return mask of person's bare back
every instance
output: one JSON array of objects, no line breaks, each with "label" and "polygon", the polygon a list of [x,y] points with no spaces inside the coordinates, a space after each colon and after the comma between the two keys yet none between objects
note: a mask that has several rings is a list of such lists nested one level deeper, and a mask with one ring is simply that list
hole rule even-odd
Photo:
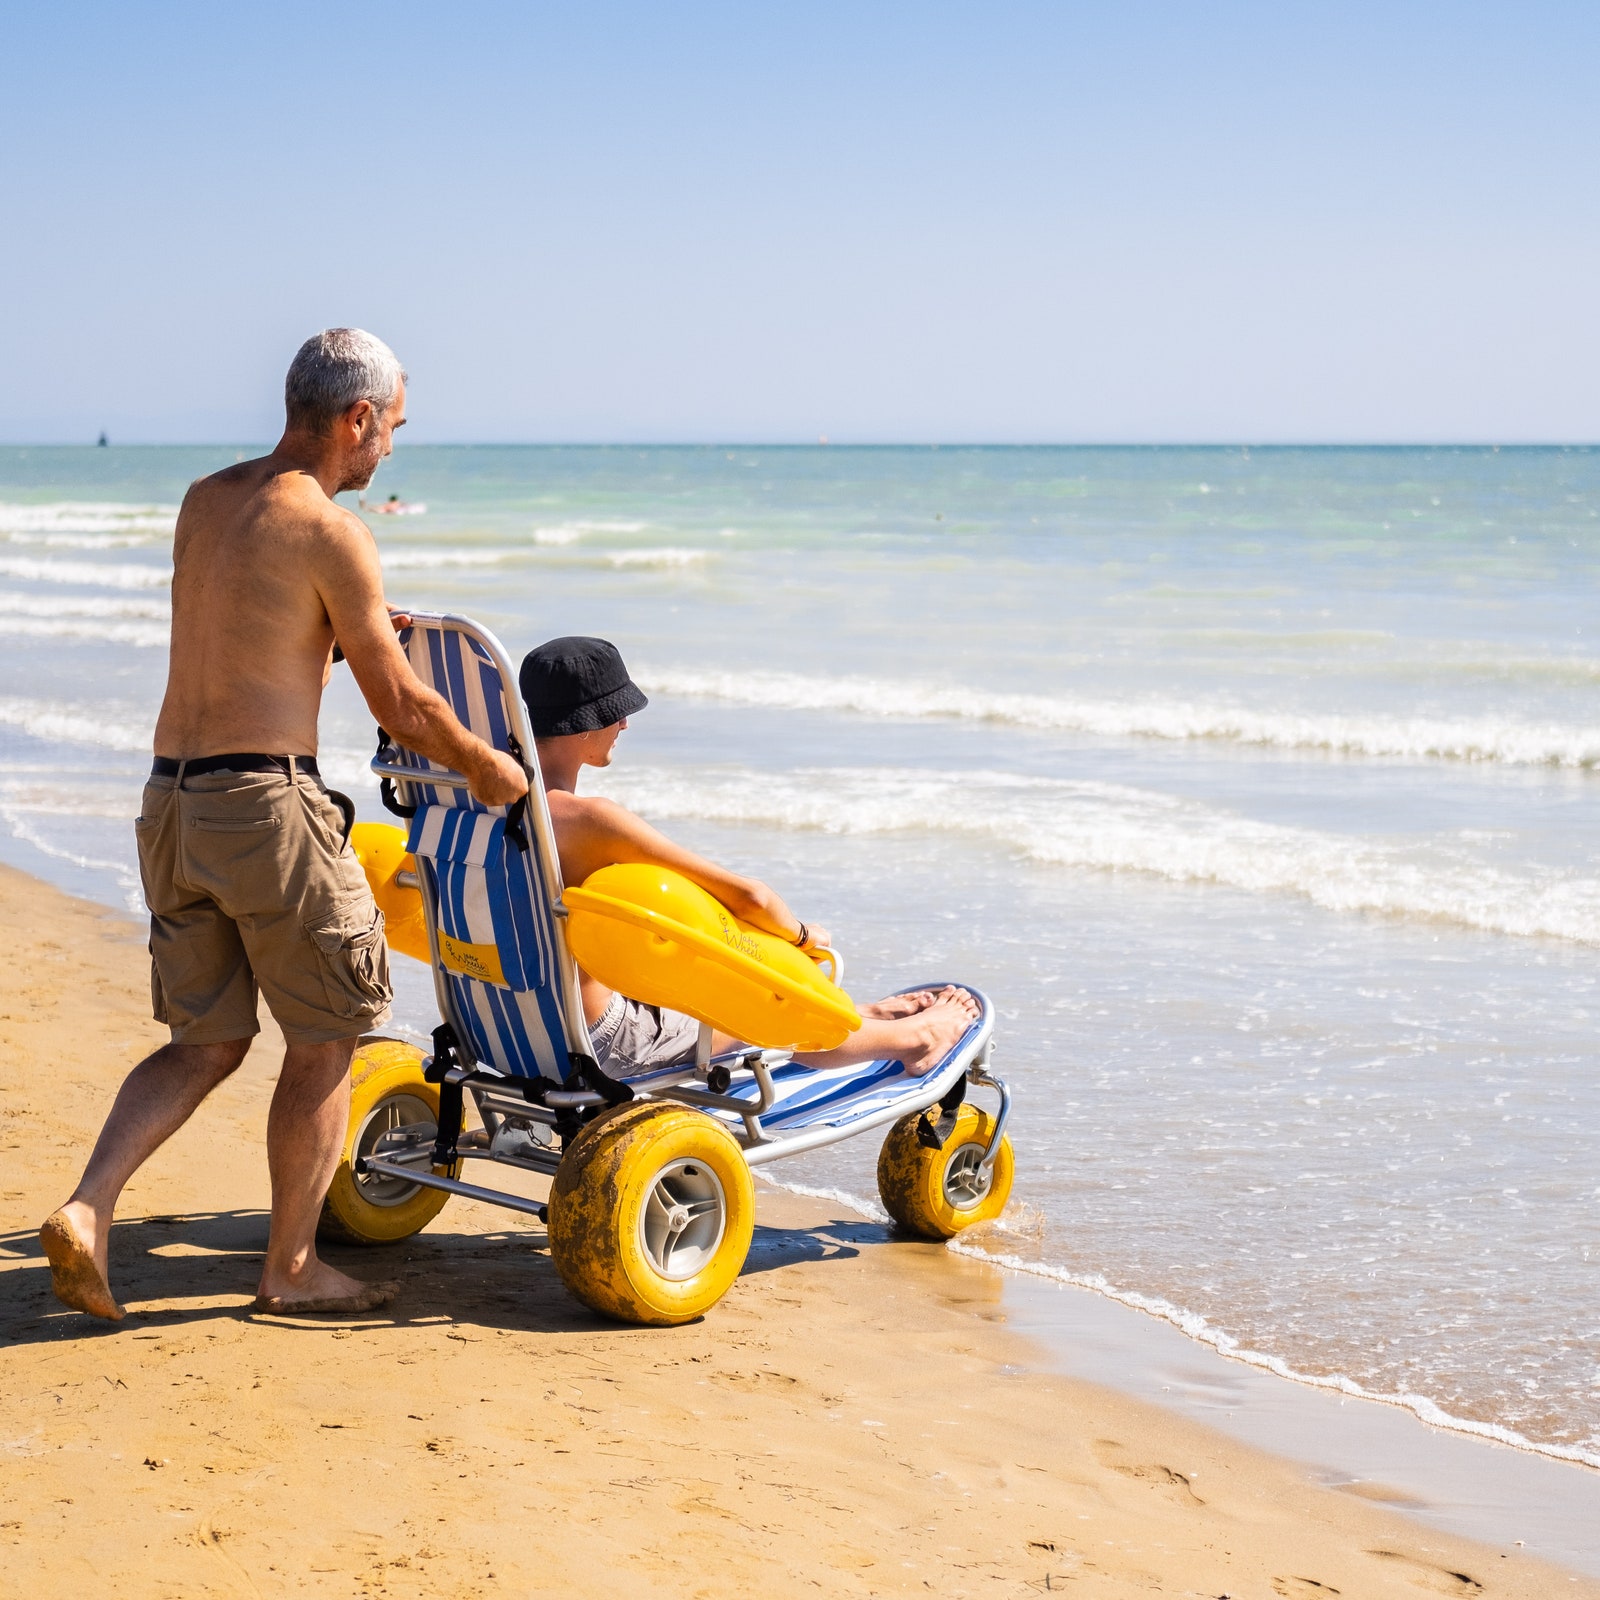
[{"label": "person's bare back", "polygon": [[169,680],[155,735],[156,754],[182,759],[249,749],[310,756],[317,752],[318,715],[335,634],[321,590],[341,565],[342,546],[357,542],[372,548],[371,535],[360,520],[331,501],[315,478],[270,457],[231,467],[196,483],[186,496],[177,524],[174,551],[173,608]]}]

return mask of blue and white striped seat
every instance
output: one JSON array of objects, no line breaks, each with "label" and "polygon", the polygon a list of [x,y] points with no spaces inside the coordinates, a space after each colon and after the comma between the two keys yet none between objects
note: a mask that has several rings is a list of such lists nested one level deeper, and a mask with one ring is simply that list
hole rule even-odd
[{"label": "blue and white striped seat", "polygon": [[[418,775],[404,779],[404,799],[413,807],[407,847],[417,858],[426,901],[432,908],[436,942],[435,978],[443,1014],[455,1027],[462,1047],[482,1066],[512,1077],[546,1077],[563,1083],[572,1072],[567,1024],[560,998],[565,976],[551,908],[559,888],[559,868],[552,858],[548,826],[531,825],[526,806],[485,808],[450,774],[404,746],[390,744],[390,761]],[[400,638],[417,676],[441,695],[466,727],[499,750],[515,750],[527,743],[526,725],[507,660],[497,660],[487,645],[446,618],[419,618]],[[543,809],[543,796],[535,792],[528,804]]]}]

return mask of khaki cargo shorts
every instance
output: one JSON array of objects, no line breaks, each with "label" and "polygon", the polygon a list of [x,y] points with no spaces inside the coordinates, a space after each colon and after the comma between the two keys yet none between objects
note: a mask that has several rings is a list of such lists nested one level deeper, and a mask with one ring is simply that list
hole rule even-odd
[{"label": "khaki cargo shorts", "polygon": [[217,1043],[256,1035],[258,988],[288,1041],[312,1043],[355,1037],[387,1019],[392,995],[383,920],[346,838],[345,816],[320,780],[308,774],[220,772],[178,779],[154,776],[147,782],[136,829],[141,876],[151,916],[152,1000],[155,1019],[170,1026],[174,1042]]}]

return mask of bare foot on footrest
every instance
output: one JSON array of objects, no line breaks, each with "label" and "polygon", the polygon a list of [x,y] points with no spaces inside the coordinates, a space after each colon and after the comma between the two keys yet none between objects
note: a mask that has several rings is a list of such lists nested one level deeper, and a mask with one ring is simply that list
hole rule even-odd
[{"label": "bare foot on footrest", "polygon": [[952,988],[941,991],[933,1003],[906,1020],[906,1026],[915,1031],[915,1043],[901,1054],[900,1058],[908,1074],[919,1076],[931,1071],[946,1057],[980,1014],[979,1004],[967,990]]}]

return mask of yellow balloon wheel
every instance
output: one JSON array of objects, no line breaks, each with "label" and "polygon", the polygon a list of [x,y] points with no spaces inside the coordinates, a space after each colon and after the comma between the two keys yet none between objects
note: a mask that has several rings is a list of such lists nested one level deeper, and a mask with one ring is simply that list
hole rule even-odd
[{"label": "yellow balloon wheel", "polygon": [[552,1259],[569,1292],[592,1309],[625,1322],[663,1327],[701,1317],[726,1293],[744,1265],[754,1226],[754,1182],[736,1139],[718,1122],[700,1110],[636,1101],[606,1115],[589,1126],[563,1157],[550,1193],[548,1230]]},{"label": "yellow balloon wheel", "polygon": [[353,1057],[350,1117],[341,1159],[324,1203],[318,1231],[322,1238],[367,1245],[392,1243],[414,1235],[434,1219],[450,1197],[444,1192],[378,1174],[356,1175],[356,1159],[371,1154],[381,1139],[402,1127],[420,1128],[430,1139],[438,1123],[439,1088],[425,1081],[422,1072],[423,1052],[412,1044],[390,1039],[375,1039],[361,1043]]},{"label": "yellow balloon wheel", "polygon": [[880,1151],[877,1173],[880,1198],[893,1219],[905,1230],[927,1239],[949,1239],[964,1229],[999,1217],[1009,1198],[1015,1169],[1010,1138],[1002,1138],[995,1160],[986,1173],[980,1162],[994,1131],[993,1115],[968,1103],[958,1109],[954,1128],[940,1149],[929,1148],[917,1137],[917,1125],[930,1114],[926,1111],[909,1114],[894,1124]]}]

